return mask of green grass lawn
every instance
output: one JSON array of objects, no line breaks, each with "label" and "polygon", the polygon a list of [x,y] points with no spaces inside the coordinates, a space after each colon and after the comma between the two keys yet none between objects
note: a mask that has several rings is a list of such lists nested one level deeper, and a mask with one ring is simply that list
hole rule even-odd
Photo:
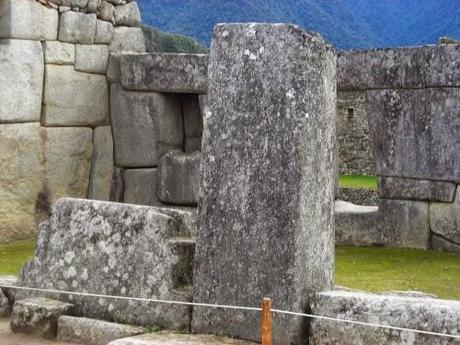
[{"label": "green grass lawn", "polygon": [[[339,246],[336,249],[336,268],[335,279],[337,285],[374,292],[379,292],[391,290],[405,290],[420,291],[434,294],[442,298],[455,299],[460,300],[460,254],[429,251],[402,249],[353,247]],[[26,240],[3,245],[0,245],[0,274],[17,274],[22,264],[33,255],[35,244],[34,240]]]},{"label": "green grass lawn", "polygon": [[377,188],[377,178],[374,176],[369,176],[347,175],[340,175],[339,178],[339,187],[344,188],[365,189],[369,189],[376,190]]}]

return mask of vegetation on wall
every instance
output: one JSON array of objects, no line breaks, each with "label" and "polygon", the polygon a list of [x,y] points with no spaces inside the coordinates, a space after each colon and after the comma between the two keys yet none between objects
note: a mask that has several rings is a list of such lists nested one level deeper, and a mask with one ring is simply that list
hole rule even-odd
[{"label": "vegetation on wall", "polygon": [[172,34],[164,33],[152,27],[147,26],[143,26],[142,29],[144,34],[146,45],[147,52],[181,53],[194,53],[203,54],[208,53],[208,49],[198,42],[192,38],[183,35],[177,34]]}]

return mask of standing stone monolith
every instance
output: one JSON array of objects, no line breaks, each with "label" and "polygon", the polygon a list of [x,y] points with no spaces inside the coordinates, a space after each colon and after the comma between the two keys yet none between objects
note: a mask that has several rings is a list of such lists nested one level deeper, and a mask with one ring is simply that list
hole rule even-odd
[{"label": "standing stone monolith", "polygon": [[[199,209],[199,230],[196,250],[194,284],[194,301],[210,303],[243,306],[259,306],[263,296],[272,298],[274,308],[300,312],[308,311],[310,297],[314,292],[332,289],[334,261],[334,207],[336,120],[336,55],[334,49],[314,33],[306,33],[296,26],[283,24],[222,24],[215,27],[211,50],[209,72],[208,107],[205,111]],[[260,312],[194,307],[192,329],[198,333],[216,333],[249,340],[260,341]],[[297,317],[274,315],[273,338],[275,344],[300,344],[307,342],[308,320]]]}]

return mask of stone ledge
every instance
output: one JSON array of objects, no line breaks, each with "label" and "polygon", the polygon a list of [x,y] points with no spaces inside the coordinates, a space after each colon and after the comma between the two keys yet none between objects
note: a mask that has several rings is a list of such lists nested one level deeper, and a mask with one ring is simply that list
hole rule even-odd
[{"label": "stone ledge", "polygon": [[186,345],[212,345],[216,344],[227,345],[255,345],[256,343],[240,340],[210,335],[177,334],[169,332],[160,332],[156,334],[148,334],[139,336],[116,340],[107,345]]}]

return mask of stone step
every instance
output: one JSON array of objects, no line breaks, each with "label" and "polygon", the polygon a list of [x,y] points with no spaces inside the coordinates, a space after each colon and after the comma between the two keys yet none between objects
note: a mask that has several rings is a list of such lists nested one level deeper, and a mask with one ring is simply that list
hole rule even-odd
[{"label": "stone step", "polygon": [[11,329],[14,333],[33,333],[49,339],[57,337],[57,328],[59,318],[64,315],[71,315],[73,312],[74,306],[71,304],[45,298],[38,297],[40,298],[32,298],[16,301],[13,307],[10,323]]},{"label": "stone step", "polygon": [[257,343],[240,340],[210,335],[179,334],[168,332],[158,332],[160,333],[149,334],[121,339],[111,342],[107,345],[253,345]]},{"label": "stone step", "polygon": [[147,333],[148,331],[146,328],[109,322],[99,320],[80,317],[64,316],[60,316],[58,323],[58,330],[57,337],[58,341],[69,342],[77,344],[90,345],[105,345],[110,342],[117,339],[129,337]]},{"label": "stone step", "polygon": [[184,287],[192,286],[193,282],[194,257],[195,253],[196,240],[192,238],[178,237],[174,237],[169,240],[168,243],[172,248],[172,251],[178,256],[178,260],[173,267],[172,273],[173,275],[173,281],[174,289],[179,290],[186,288]]}]

